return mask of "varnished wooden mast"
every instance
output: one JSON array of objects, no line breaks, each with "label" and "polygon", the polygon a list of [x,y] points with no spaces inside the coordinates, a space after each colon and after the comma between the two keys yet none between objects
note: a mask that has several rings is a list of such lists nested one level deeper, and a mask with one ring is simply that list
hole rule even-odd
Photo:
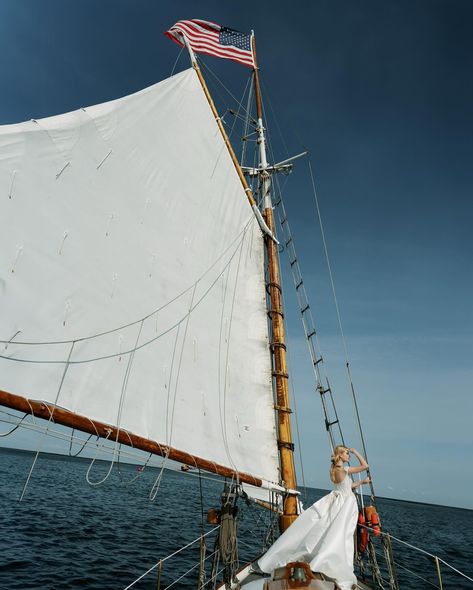
[{"label": "varnished wooden mast", "polygon": [[[272,329],[272,339],[273,373],[276,389],[278,421],[278,444],[280,456],[281,476],[286,486],[293,490],[297,488],[294,460],[294,445],[292,439],[290,417],[291,412],[289,398],[283,309],[278,260],[277,244],[266,236],[265,241],[267,250],[269,277],[269,288],[271,307],[269,311]],[[265,170],[268,166],[266,151],[260,86],[256,55],[255,39],[252,35],[252,45],[254,61],[254,81],[258,126],[257,130],[260,153],[261,184],[263,188],[264,204],[263,216],[271,232],[275,236],[275,227],[271,196],[271,181],[270,174]],[[280,527],[282,531],[286,530],[297,517],[297,504],[296,497],[289,494],[285,501],[283,513],[280,519]]]},{"label": "varnished wooden mast", "polygon": [[263,483],[262,480],[246,473],[238,472],[213,462],[132,433],[128,431],[72,412],[43,401],[34,400],[0,390],[0,405],[14,409],[21,412],[94,435],[160,456],[167,457],[172,460],[187,464],[225,477],[238,479],[242,482],[260,487]]}]

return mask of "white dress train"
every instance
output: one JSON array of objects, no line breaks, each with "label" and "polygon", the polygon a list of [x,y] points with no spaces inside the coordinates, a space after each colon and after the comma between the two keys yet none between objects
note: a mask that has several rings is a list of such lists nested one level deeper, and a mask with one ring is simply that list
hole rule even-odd
[{"label": "white dress train", "polygon": [[358,510],[356,500],[351,487],[352,481],[348,473],[348,467],[344,467],[346,474],[341,483],[336,484],[333,491],[316,502],[301,514],[291,526],[283,533],[258,562],[259,569],[270,574],[275,568],[281,567],[292,561],[302,560],[308,562],[312,571],[322,573],[335,580],[341,590],[347,590],[357,583],[353,570],[354,548],[354,532],[356,527]]}]

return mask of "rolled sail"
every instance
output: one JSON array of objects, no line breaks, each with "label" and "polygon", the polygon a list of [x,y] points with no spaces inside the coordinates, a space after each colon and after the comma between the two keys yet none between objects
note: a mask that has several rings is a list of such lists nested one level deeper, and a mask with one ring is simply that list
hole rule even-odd
[{"label": "rolled sail", "polygon": [[278,482],[278,465],[265,302],[263,245],[259,229],[194,71],[190,69],[131,96],[55,117],[0,127],[0,174],[2,245],[0,251],[1,321],[0,389],[43,401],[269,481]]}]

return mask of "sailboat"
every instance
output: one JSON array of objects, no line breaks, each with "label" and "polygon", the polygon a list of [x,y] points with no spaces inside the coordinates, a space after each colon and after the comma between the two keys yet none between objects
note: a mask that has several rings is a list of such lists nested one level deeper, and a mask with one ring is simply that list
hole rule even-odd
[{"label": "sailboat", "polygon": [[[0,260],[2,283],[2,307],[0,404],[50,424],[60,424],[108,441],[116,451],[123,444],[200,471],[210,472],[226,479],[223,504],[214,514],[221,531],[234,531],[235,505],[239,498],[253,498],[263,509],[278,513],[281,531],[288,529],[301,513],[295,469],[278,252],[280,246],[274,213],[273,175],[290,171],[294,158],[269,164],[254,37],[201,20],[193,23],[226,41],[215,46],[194,38],[187,20],[170,29],[167,35],[187,48],[192,67],[135,94],[71,113],[0,127],[0,180],[4,195],[1,215],[5,222]],[[197,51],[227,58],[252,67],[256,109],[254,129],[259,158],[256,166],[241,166],[207,87],[196,55]],[[336,588],[336,582],[298,561],[265,576],[252,563],[238,569],[229,557],[223,577],[213,579],[214,588]],[[388,538],[383,538],[390,588],[398,587]],[[301,310],[309,345],[312,337],[307,307]],[[381,578],[372,554],[372,584]],[[325,420],[333,444],[336,421]],[[317,383],[322,398],[331,391]],[[312,358],[316,370],[321,358]]]}]

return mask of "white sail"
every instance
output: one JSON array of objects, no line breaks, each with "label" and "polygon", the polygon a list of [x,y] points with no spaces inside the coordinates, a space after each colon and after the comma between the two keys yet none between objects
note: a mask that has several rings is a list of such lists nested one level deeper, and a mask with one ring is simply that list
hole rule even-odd
[{"label": "white sail", "polygon": [[44,400],[96,420],[108,423],[226,466],[278,482],[278,466],[265,303],[263,246],[258,226],[194,71],[189,70],[133,95],[114,101],[51,118],[0,127],[0,215],[5,246],[0,250],[1,328],[0,388],[29,398]]}]

